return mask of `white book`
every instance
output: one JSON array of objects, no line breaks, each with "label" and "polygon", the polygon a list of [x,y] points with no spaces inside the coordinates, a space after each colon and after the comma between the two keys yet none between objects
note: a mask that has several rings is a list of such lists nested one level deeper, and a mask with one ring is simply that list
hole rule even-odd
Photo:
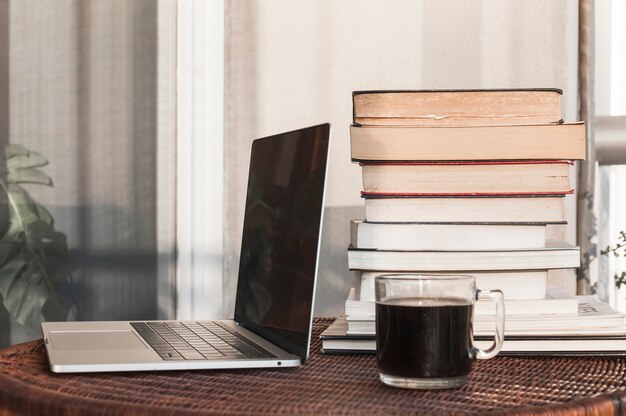
[{"label": "white book", "polygon": [[[509,300],[505,299],[504,303],[506,316],[537,314],[547,315],[560,314],[576,314],[578,310],[578,299],[573,296],[569,296],[559,290],[553,289],[549,289],[544,299],[527,299]],[[375,317],[375,301],[370,301],[356,300],[355,288],[351,288],[348,298],[345,303],[345,315],[349,317]],[[474,308],[474,315],[495,315],[495,303],[489,300],[481,300],[475,301]]]},{"label": "white book", "polygon": [[392,198],[365,198],[365,212],[366,220],[370,222],[485,222],[490,223],[515,222],[519,223],[538,222],[559,223],[565,221],[564,198],[560,196],[544,196],[540,197],[414,197]]},{"label": "white book", "polygon": [[[572,314],[554,314],[544,315],[538,314],[516,315],[505,315],[505,336],[561,335],[565,336],[609,334],[621,334],[624,329],[624,314],[614,310],[607,304],[596,300],[594,296],[577,296],[578,302],[578,313]],[[349,334],[371,335],[375,333],[375,319],[371,316],[365,317],[347,316]],[[474,315],[473,324],[474,336],[493,336],[495,326],[493,315]]]},{"label": "white book", "polygon": [[348,265],[351,270],[389,271],[452,271],[481,270],[485,271],[496,270],[538,270],[568,268],[575,268],[580,266],[579,248],[560,241],[553,242],[548,241],[545,248],[537,249],[456,251],[437,251],[433,250],[411,251],[359,249],[352,247],[348,247]]},{"label": "white book", "polygon": [[[503,292],[505,299],[543,299],[546,295],[548,274],[548,270],[538,271],[520,270],[522,271],[497,271],[489,272],[463,271],[462,273],[474,276],[476,280],[476,287],[482,290],[491,290],[498,289]],[[377,275],[389,274],[394,272],[389,272],[355,271],[355,292],[357,300],[370,301],[375,301],[374,288],[374,281]],[[429,274],[442,275],[459,274],[459,272],[453,273],[429,272]]]},{"label": "white book", "polygon": [[544,247],[546,242],[546,224],[506,224],[464,223],[460,224],[450,223],[435,224],[431,223],[373,223],[360,220],[352,220],[350,227],[351,245],[356,248],[367,249],[392,250],[498,250],[540,248]]},{"label": "white book", "polygon": [[[520,336],[505,334],[501,355],[600,355],[615,354],[626,355],[626,326],[622,326],[606,330],[590,329],[584,335],[573,333],[566,333],[560,334],[550,333]],[[321,335],[323,352],[331,353],[335,352],[339,353],[354,352],[371,353],[376,351],[375,334],[358,335],[350,334],[348,328],[348,323],[344,317],[338,317]],[[474,340],[477,347],[484,349],[489,347],[493,342],[492,336],[475,336]]]},{"label": "white book", "polygon": [[[552,352],[556,353],[569,351],[592,352],[610,351],[613,352],[621,352],[626,355],[626,337],[623,335],[614,337],[602,335],[596,337],[592,336],[586,337],[573,336],[575,337],[555,336],[535,337],[531,338],[527,337],[521,339],[509,338],[504,340],[503,347],[504,352]],[[475,344],[477,348],[484,349],[488,348],[493,344],[493,340],[489,339],[475,339]]]}]

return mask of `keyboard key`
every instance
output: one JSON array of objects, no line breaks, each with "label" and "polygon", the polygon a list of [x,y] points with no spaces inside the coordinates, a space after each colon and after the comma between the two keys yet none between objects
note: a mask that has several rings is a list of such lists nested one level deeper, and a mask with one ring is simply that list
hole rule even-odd
[{"label": "keyboard key", "polygon": [[185,359],[188,360],[200,360],[205,359],[203,355],[196,351],[193,352],[189,351],[179,351],[181,356]]}]

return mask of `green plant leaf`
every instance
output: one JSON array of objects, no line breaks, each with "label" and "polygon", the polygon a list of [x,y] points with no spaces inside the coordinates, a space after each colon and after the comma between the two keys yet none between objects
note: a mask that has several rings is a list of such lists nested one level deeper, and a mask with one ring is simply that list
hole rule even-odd
[{"label": "green plant leaf", "polygon": [[5,157],[8,159],[12,158],[19,155],[27,155],[29,152],[23,145],[13,143],[8,145],[5,148]]},{"label": "green plant leaf", "polygon": [[14,284],[17,276],[21,274],[23,270],[27,265],[27,260],[23,258],[17,257],[6,264],[0,269],[0,292],[5,300],[5,304],[11,300],[8,297],[9,291]]},{"label": "green plant leaf", "polygon": [[60,299],[58,294],[60,287],[67,279],[67,261],[68,253],[66,235],[54,230],[54,221],[47,209],[37,202],[18,184],[26,182],[51,186],[52,182],[49,176],[36,168],[47,164],[47,159],[37,152],[31,152],[19,145],[10,145],[5,148],[5,155],[7,159],[7,172],[0,172],[0,192],[4,192],[8,201],[8,228],[0,240],[0,295],[5,306],[15,320],[33,332],[38,332],[41,320],[64,320],[67,316],[67,309]]},{"label": "green plant leaf", "polygon": [[0,240],[0,264],[5,264],[13,252],[16,246],[15,242],[10,241],[6,241],[2,240],[1,242]]},{"label": "green plant leaf", "polygon": [[20,168],[11,171],[8,173],[7,178],[8,183],[12,184],[27,183],[33,183],[40,184],[48,186],[52,186],[52,181],[50,177],[46,174],[38,169],[32,168]]},{"label": "green plant leaf", "polygon": [[8,195],[10,204],[11,216],[10,233],[12,228],[18,228],[19,231],[24,231],[29,224],[40,219],[38,205],[23,188],[17,185],[8,185]]},{"label": "green plant leaf", "polygon": [[14,156],[7,159],[7,171],[10,172],[15,169],[30,168],[40,167],[45,165],[49,162],[44,156],[39,153],[35,152],[28,152],[25,154],[17,154]]},{"label": "green plant leaf", "polygon": [[[9,192],[10,201],[13,209],[17,210],[18,215],[11,218],[12,222],[16,222],[20,230],[26,227],[32,222],[40,220],[52,225],[54,225],[54,221],[48,210],[43,206],[32,199],[32,198],[25,189],[18,185],[10,184],[8,188]],[[20,220],[23,224],[20,225]]]},{"label": "green plant leaf", "polygon": [[62,320],[66,318],[67,310],[56,294],[66,275],[67,246],[65,236],[61,233],[55,232],[50,225],[42,221],[38,221],[31,224],[22,237],[21,249],[17,255],[7,263],[0,267],[0,291],[7,309],[16,321],[32,331],[36,332],[42,319],[49,320]]},{"label": "green plant leaf", "polygon": [[29,225],[26,237],[28,245],[39,260],[44,272],[52,286],[56,288],[65,280],[68,255],[67,240],[65,234],[55,231],[51,225],[42,221],[37,221]]},{"label": "green plant leaf", "polygon": [[[39,267],[33,259],[29,259],[29,253],[25,250],[6,267],[0,268],[0,281],[8,282],[7,290],[2,292],[5,306],[17,322],[33,332],[37,332],[42,318],[49,320],[65,320],[66,312],[57,308],[53,310],[53,316],[43,316],[42,310],[47,303],[60,304],[57,297],[53,294],[39,271]],[[7,286],[4,282],[3,289]]]},{"label": "green plant leaf", "polygon": [[37,203],[36,204],[38,218],[42,221],[43,221],[52,226],[54,226],[54,222],[53,218],[48,210],[43,206]]}]

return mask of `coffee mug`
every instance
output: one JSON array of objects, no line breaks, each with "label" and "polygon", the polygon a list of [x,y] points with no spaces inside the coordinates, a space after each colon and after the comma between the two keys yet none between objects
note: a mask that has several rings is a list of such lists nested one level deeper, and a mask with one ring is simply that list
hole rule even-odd
[{"label": "coffee mug", "polygon": [[[441,389],[458,387],[465,384],[475,359],[488,359],[494,357],[502,348],[504,329],[504,311],[503,294],[500,290],[480,291],[475,287],[475,277],[466,275],[441,276],[414,274],[379,275],[375,280],[377,364],[381,381],[390,386],[421,389]],[[488,298],[496,303],[495,338],[493,345],[488,350],[480,350],[473,345],[472,326],[474,302],[480,298]]]}]

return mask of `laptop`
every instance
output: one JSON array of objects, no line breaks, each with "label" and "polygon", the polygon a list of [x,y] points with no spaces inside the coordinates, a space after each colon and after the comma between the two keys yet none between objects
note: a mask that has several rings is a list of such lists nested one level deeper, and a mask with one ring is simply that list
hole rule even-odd
[{"label": "laptop", "polygon": [[58,373],[83,372],[291,367],[300,365],[308,359],[311,337],[313,308],[317,276],[330,136],[330,124],[323,124],[255,140],[252,145],[235,306],[234,319],[211,321],[49,322],[41,323],[51,370]]}]

